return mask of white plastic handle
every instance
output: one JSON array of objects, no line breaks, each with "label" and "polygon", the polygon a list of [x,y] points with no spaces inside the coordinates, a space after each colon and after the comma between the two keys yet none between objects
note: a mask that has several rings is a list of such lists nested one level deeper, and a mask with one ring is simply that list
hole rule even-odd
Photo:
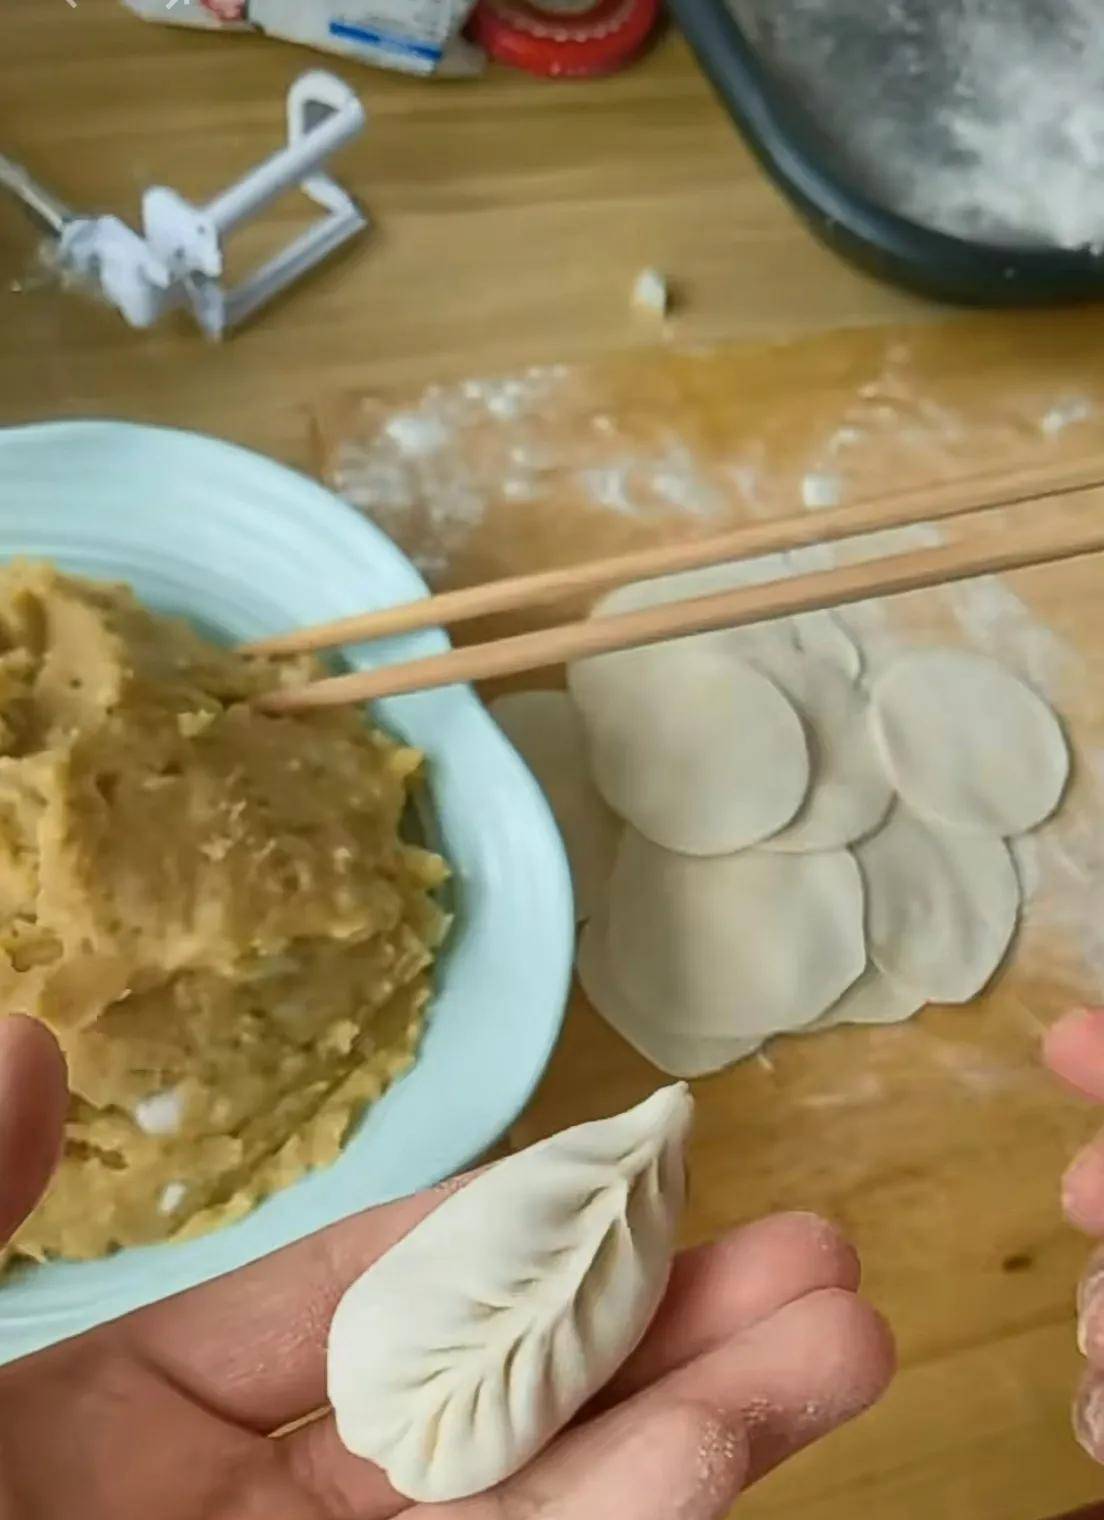
[{"label": "white plastic handle", "polygon": [[320,166],[338,149],[360,133],[366,122],[366,112],[354,92],[342,81],[324,71],[312,71],[293,83],[288,100],[289,144],[204,206],[202,214],[221,237],[292,188],[316,183]]}]

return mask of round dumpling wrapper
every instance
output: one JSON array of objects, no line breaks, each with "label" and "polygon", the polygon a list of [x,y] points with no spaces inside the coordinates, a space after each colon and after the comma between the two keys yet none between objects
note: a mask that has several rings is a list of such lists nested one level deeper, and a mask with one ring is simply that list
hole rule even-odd
[{"label": "round dumpling wrapper", "polygon": [[764,849],[793,852],[840,848],[874,831],[884,819],[893,801],[893,785],[870,740],[866,697],[838,666],[818,657],[777,653],[768,658],[764,669],[786,694],[805,723],[812,771],[810,790],[795,820],[762,844]]},{"label": "round dumpling wrapper", "polygon": [[718,648],[690,639],[602,656],[576,663],[569,670],[569,687],[585,726],[595,782],[609,806],[649,839],[667,849],[697,855],[724,855],[758,842],[784,827],[800,809],[809,784],[809,761],[804,727],[790,702],[767,676]]},{"label": "round dumpling wrapper", "polygon": [[766,1037],[735,1038],[687,1035],[674,1020],[650,1021],[617,984],[609,968],[604,919],[600,916],[591,920],[581,935],[577,960],[577,969],[581,985],[595,1010],[635,1049],[662,1072],[686,1079],[698,1078],[719,1071],[756,1052]]},{"label": "round dumpling wrapper", "polygon": [[927,1000],[924,996],[890,977],[872,963],[832,1007],[816,1021],[816,1029],[826,1029],[848,1024],[878,1025],[902,1022],[924,1007]]},{"label": "round dumpling wrapper", "polygon": [[[790,578],[804,569],[787,554],[767,554],[746,560],[726,562],[628,584],[604,596],[592,609],[592,616],[609,616]],[[860,650],[841,622],[830,611],[816,611],[693,636],[694,640],[742,657],[785,651],[813,654],[837,664],[851,680],[858,679],[862,666]]]},{"label": "round dumpling wrapper", "polygon": [[1017,925],[1020,901],[1019,880],[1005,841],[992,835],[965,833],[928,824],[899,804],[883,829],[855,847],[866,888],[869,956],[875,965],[928,1000],[956,1003],[968,1001],[986,985],[1004,959]]},{"label": "round dumpling wrapper", "polygon": [[[709,596],[730,590],[754,586],[789,574],[781,555],[768,555],[749,560],[728,562],[684,571],[624,585],[605,595],[594,605],[591,615],[595,617],[611,616]],[[795,619],[776,619],[765,622],[688,636],[698,646],[715,648],[739,657],[747,657],[754,649],[798,651],[799,646]]]},{"label": "round dumpling wrapper", "polygon": [[863,971],[867,960],[863,930],[863,890],[859,869],[847,850],[796,856],[755,851],[704,859],[669,853],[629,829],[621,844],[609,884],[607,949],[610,976],[647,1022],[660,1027],[678,1027],[686,1036],[749,1040],[808,1025],[831,1006]]},{"label": "round dumpling wrapper", "polygon": [[890,665],[874,684],[871,701],[871,727],[887,768],[902,796],[916,813],[961,830],[1007,836],[1027,831],[1048,817],[1060,802],[1069,775],[1069,751],[1060,723],[1049,707],[1028,686],[996,662],[965,650],[935,649],[912,653]]}]

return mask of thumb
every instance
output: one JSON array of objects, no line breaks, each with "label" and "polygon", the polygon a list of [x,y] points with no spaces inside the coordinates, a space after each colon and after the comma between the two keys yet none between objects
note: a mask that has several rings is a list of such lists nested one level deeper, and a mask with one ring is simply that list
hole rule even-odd
[{"label": "thumb", "polygon": [[600,1418],[567,1433],[529,1467],[489,1494],[447,1505],[417,1506],[402,1516],[407,1520],[504,1520],[525,1516],[553,1516],[560,1520],[684,1520],[724,1520],[748,1476],[749,1452],[746,1433],[706,1404],[673,1399],[669,1401],[626,1402]]},{"label": "thumb", "polygon": [[20,1016],[0,1018],[0,1248],[4,1245],[35,1206],[46,1188],[60,1154],[68,1100],[65,1061],[53,1036],[41,1022]]}]

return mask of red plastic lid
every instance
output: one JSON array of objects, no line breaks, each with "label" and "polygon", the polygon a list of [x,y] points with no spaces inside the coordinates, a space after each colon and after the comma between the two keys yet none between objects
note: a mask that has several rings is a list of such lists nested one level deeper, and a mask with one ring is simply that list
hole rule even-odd
[{"label": "red plastic lid", "polygon": [[550,77],[593,76],[612,72],[627,64],[643,48],[657,22],[662,0],[551,0],[479,0],[469,26],[470,34],[494,59],[529,72]]}]

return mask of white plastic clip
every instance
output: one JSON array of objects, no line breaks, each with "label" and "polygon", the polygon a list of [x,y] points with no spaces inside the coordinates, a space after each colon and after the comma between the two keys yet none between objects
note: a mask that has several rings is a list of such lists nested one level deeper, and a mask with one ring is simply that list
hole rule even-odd
[{"label": "white plastic clip", "polygon": [[[368,219],[352,198],[319,167],[365,127],[365,114],[359,99],[344,83],[325,71],[314,71],[301,77],[288,92],[288,145],[201,208],[193,206],[169,188],[153,187],[143,196],[143,226],[148,247],[182,287],[199,324],[209,336],[218,337],[244,320],[368,225]],[[225,290],[222,285],[224,244],[233,231],[292,188],[299,188],[327,214],[239,285]]]},{"label": "white plastic clip", "polygon": [[[316,69],[299,78],[288,93],[286,146],[202,207],[196,207],[168,187],[152,187],[142,201],[142,236],[114,216],[84,217],[65,208],[18,166],[0,160],[0,186],[13,191],[40,221],[57,233],[59,266],[98,288],[134,327],[149,327],[169,309],[189,308],[208,337],[221,338],[370,224],[368,218],[350,195],[321,169],[330,156],[364,130],[365,110],[351,89],[330,73]],[[223,287],[225,241],[238,227],[290,190],[299,188],[325,213],[288,246],[233,288]]]}]

